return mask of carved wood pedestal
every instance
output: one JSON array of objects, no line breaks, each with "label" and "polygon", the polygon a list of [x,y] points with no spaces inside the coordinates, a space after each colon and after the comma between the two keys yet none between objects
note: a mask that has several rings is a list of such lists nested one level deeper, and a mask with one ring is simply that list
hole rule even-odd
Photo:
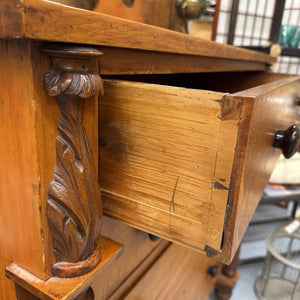
[{"label": "carved wood pedestal", "polygon": [[82,111],[86,101],[96,101],[99,94],[103,94],[103,84],[98,72],[98,59],[102,52],[96,48],[84,46],[65,44],[50,44],[40,49],[51,58],[51,68],[45,73],[45,85],[47,93],[51,98],[56,97],[60,112],[60,118],[57,125],[58,133],[55,146],[56,158],[54,174],[48,188],[46,208],[43,218],[47,219],[53,252],[52,276],[44,281],[15,263],[11,264],[6,270],[7,277],[39,299],[46,300],[70,299],[68,300],[94,299],[93,292],[89,287],[98,272],[121,252],[122,246],[115,242],[100,235],[102,219],[102,207],[100,191],[98,184],[97,157],[93,157],[92,149],[83,122]]},{"label": "carved wood pedestal", "polygon": [[89,101],[89,98],[103,94],[103,83],[97,72],[97,58],[103,53],[95,48],[54,44],[43,48],[44,52],[52,58],[53,66],[45,75],[46,88],[50,96],[56,96],[61,113],[61,117],[58,126],[59,135],[56,139],[56,164],[53,182],[49,184],[47,207],[47,217],[50,228],[56,262],[52,267],[53,276],[64,277],[72,277],[81,275],[88,272],[96,266],[101,259],[101,253],[97,243],[100,235],[102,216],[102,208],[95,164],[91,149],[82,121],[82,109],[83,101]]},{"label": "carved wood pedestal", "polygon": [[92,271],[80,276],[72,278],[66,278],[52,277],[47,280],[42,280],[16,264],[12,263],[9,267],[6,268],[6,276],[18,285],[27,290],[33,295],[42,300],[75,300],[79,296],[78,300],[85,299],[83,295],[87,292],[90,296],[92,294],[87,290],[97,275],[115,259],[120,255],[123,246],[107,238],[103,238],[100,243],[100,247],[102,254],[102,260]]}]

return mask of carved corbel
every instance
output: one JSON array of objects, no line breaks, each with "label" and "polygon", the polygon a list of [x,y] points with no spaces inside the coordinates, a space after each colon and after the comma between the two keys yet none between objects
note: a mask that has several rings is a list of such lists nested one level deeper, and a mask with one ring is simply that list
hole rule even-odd
[{"label": "carved corbel", "polygon": [[56,262],[52,267],[53,276],[62,277],[76,277],[88,272],[96,266],[101,259],[99,244],[102,216],[102,205],[98,186],[97,173],[90,145],[82,121],[82,104],[92,97],[103,93],[103,86],[101,78],[97,73],[98,58],[103,53],[97,49],[86,46],[52,44],[43,48],[43,51],[51,57],[53,67],[45,75],[46,88],[50,96],[55,96],[60,110],[61,116],[57,126],[59,134],[56,139],[56,163],[53,180],[49,185],[47,207],[47,217],[52,239],[53,249]]}]

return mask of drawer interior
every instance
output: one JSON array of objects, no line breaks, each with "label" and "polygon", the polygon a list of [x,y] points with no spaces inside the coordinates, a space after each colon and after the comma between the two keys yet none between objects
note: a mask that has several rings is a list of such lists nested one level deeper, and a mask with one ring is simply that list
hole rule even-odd
[{"label": "drawer interior", "polygon": [[188,74],[167,75],[119,76],[104,80],[105,95],[99,98],[99,154],[100,186],[102,193],[104,212],[108,215],[143,230],[203,252],[223,262],[229,263],[237,249],[274,166],[280,154],[280,150],[272,148],[275,130],[287,128],[297,120],[296,98],[300,85],[298,78],[277,74],[256,72],[251,74],[246,73],[224,74]]},{"label": "drawer interior", "polygon": [[163,74],[129,75],[107,76],[103,76],[103,78],[116,79],[129,81],[149,83],[187,88],[208,90],[225,93],[234,93],[251,88],[290,77],[291,75],[268,72],[254,71],[252,72],[229,72],[207,73],[196,73],[192,74],[188,73],[182,74]]}]

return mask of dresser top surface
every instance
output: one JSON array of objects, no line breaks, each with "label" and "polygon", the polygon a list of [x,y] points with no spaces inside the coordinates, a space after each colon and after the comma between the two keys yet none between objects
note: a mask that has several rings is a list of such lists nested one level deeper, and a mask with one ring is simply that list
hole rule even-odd
[{"label": "dresser top surface", "polygon": [[55,3],[50,1],[36,0],[2,0],[0,4],[0,38],[25,38],[37,40],[86,44],[129,49],[152,51],[158,52],[207,57],[272,64],[277,60],[269,55],[262,54],[232,46],[220,44],[212,41],[204,40],[184,34],[148,25],[127,20],[96,12],[79,9]]}]

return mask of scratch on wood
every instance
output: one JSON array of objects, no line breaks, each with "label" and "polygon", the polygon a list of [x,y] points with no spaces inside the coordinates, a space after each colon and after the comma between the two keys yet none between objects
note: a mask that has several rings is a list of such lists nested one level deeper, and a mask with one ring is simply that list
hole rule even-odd
[{"label": "scratch on wood", "polygon": [[175,194],[177,186],[178,181],[179,179],[179,175],[176,180],[175,186],[174,187],[172,196],[169,207],[169,210],[170,214],[172,209],[173,209],[173,213],[175,213],[175,201],[174,203]]}]

